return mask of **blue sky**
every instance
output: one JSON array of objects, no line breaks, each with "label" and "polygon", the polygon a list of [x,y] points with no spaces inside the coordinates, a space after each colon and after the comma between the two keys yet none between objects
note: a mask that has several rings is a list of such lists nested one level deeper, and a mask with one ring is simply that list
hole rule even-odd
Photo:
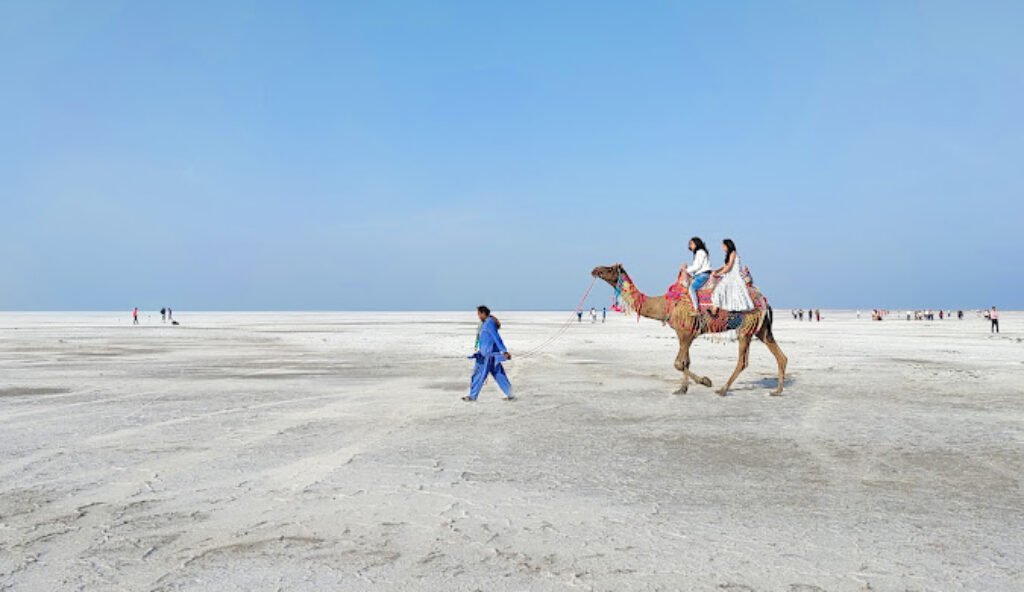
[{"label": "blue sky", "polygon": [[[485,302],[497,309],[558,309],[574,307],[595,265],[622,261],[647,292],[662,292],[688,255],[685,241],[696,233],[712,244],[731,236],[771,302],[781,307],[1024,307],[1022,216],[1024,133],[1024,3],[1016,2],[265,2],[14,2],[0,4],[0,309],[257,309],[461,309]],[[606,303],[610,289],[597,289],[594,304]]]}]

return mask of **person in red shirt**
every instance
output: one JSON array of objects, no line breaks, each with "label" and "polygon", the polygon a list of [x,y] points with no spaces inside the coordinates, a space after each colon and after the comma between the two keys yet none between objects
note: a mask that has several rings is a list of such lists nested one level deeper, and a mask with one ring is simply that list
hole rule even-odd
[{"label": "person in red shirt", "polygon": [[133,325],[137,325],[139,324],[138,317],[138,309],[136,306],[133,310]]},{"label": "person in red shirt", "polygon": [[989,314],[989,318],[991,322],[991,327],[990,332],[995,333],[999,333],[999,315],[997,310],[995,306],[992,306]]}]

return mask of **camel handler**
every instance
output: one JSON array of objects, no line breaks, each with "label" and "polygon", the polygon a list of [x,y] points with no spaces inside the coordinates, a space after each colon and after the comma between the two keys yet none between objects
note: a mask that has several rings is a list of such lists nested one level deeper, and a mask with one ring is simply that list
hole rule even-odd
[{"label": "camel handler", "polygon": [[492,375],[504,394],[504,400],[509,401],[513,400],[512,387],[501,363],[512,358],[499,335],[500,324],[496,318],[491,315],[490,308],[482,305],[477,308],[478,317],[481,323],[477,337],[475,353],[468,358],[475,360],[474,372],[472,376],[469,395],[462,397],[462,401],[475,402],[486,380],[488,375]]}]

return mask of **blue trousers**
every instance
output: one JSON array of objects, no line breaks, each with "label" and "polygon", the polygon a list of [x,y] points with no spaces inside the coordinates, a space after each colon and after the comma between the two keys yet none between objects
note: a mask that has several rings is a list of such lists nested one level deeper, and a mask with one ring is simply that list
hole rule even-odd
[{"label": "blue trousers", "polygon": [[493,356],[486,356],[477,355],[472,377],[469,396],[471,399],[476,400],[489,374],[493,376],[495,381],[504,393],[506,397],[512,397],[512,386],[501,363]]},{"label": "blue trousers", "polygon": [[704,272],[699,274],[693,278],[690,284],[689,289],[690,296],[695,310],[699,310],[699,306],[697,292],[708,280],[710,277],[710,272]]}]

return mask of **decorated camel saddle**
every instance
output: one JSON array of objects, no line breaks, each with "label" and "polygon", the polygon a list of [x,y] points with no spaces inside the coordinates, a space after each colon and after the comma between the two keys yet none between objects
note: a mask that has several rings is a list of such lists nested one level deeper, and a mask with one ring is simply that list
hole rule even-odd
[{"label": "decorated camel saddle", "polygon": [[[754,284],[748,267],[744,266],[741,270],[741,276],[746,284],[749,295],[755,306],[755,310],[765,310],[769,307],[767,299],[763,294]],[[720,279],[712,275],[708,280],[697,292],[698,303],[700,311],[709,310],[712,306],[712,295]],[[669,287],[666,296],[670,302],[681,299],[689,300],[689,287],[692,277],[684,273],[677,282]]]}]

